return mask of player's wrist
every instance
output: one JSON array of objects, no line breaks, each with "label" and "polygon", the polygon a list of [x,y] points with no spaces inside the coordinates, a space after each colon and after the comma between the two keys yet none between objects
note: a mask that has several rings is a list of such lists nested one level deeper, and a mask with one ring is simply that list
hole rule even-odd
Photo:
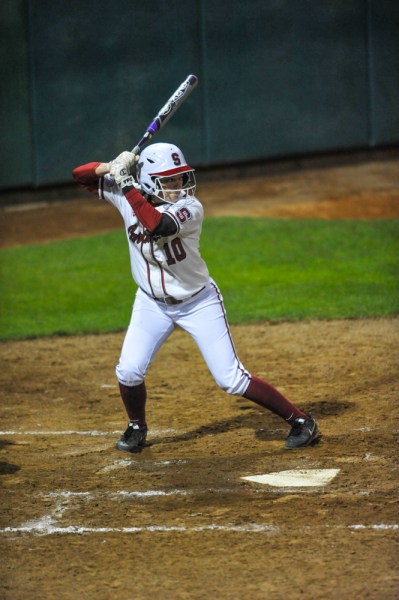
[{"label": "player's wrist", "polygon": [[122,179],[119,185],[123,193],[127,193],[133,189],[137,189],[137,185],[133,177],[134,176],[129,175]]},{"label": "player's wrist", "polygon": [[96,167],[95,172],[95,174],[98,176],[102,176],[108,173],[109,173],[109,163],[101,163]]}]

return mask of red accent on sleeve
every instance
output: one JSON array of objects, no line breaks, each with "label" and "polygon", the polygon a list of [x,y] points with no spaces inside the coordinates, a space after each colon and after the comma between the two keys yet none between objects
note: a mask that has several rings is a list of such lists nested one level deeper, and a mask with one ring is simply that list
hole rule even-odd
[{"label": "red accent on sleeve", "polygon": [[140,221],[148,231],[152,232],[159,224],[162,218],[162,214],[157,210],[141,195],[139,191],[132,187],[131,189],[124,191],[124,195]]},{"label": "red accent on sleeve", "polygon": [[95,174],[95,170],[101,163],[99,162],[93,162],[82,165],[76,168],[72,171],[72,175],[76,182],[81,186],[87,190],[91,192],[97,192],[98,186],[98,182],[99,176]]}]

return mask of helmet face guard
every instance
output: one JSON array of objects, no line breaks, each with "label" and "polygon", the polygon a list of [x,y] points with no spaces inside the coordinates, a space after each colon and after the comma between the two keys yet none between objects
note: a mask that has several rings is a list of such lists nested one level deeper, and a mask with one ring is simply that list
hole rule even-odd
[{"label": "helmet face guard", "polygon": [[185,197],[194,195],[196,187],[196,184],[194,172],[192,170],[179,173],[173,176],[155,176],[155,186],[154,195],[160,200],[164,202],[175,202],[180,199]]},{"label": "helmet face guard", "polygon": [[150,196],[156,197],[159,202],[166,203],[173,203],[182,198],[195,195],[196,185],[194,170],[187,163],[181,150],[176,145],[165,143],[159,143],[146,147],[141,154],[137,167],[137,175],[138,181],[143,192]]}]

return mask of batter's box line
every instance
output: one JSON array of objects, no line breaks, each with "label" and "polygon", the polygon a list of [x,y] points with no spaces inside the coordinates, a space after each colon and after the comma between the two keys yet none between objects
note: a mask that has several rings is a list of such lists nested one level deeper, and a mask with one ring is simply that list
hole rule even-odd
[{"label": "batter's box line", "polygon": [[192,527],[182,525],[170,526],[156,525],[124,527],[90,527],[71,525],[64,527],[55,526],[50,523],[38,523],[30,526],[26,525],[18,527],[8,527],[0,529],[0,533],[31,533],[41,535],[66,534],[70,534],[125,533],[135,534],[136,533],[155,533],[172,532],[181,533],[206,532],[210,531],[217,532],[256,533],[267,533],[271,534],[280,532],[280,528],[276,526],[265,524],[257,524],[237,525],[233,524],[223,525],[212,524]]},{"label": "batter's box line", "polygon": [[[212,524],[190,527],[183,525],[172,526],[154,525],[139,527],[135,526],[131,527],[90,527],[71,525],[64,527],[55,526],[46,519],[39,523],[17,527],[8,527],[0,529],[0,533],[25,533],[41,535],[68,534],[76,534],[80,535],[87,534],[125,533],[129,534],[148,533],[192,533],[215,532],[245,533],[282,534],[284,531],[292,533],[292,527],[285,530],[278,526],[267,524],[259,524],[255,523],[243,525],[237,525],[233,524],[221,525]],[[324,529],[347,529],[353,531],[395,531],[399,530],[399,524],[353,524],[351,525],[323,526],[299,527],[296,530],[310,531]]]},{"label": "batter's box line", "polygon": [[[0,436],[64,436],[70,436],[74,435],[78,436],[101,437],[120,435],[122,430],[107,431],[89,430],[85,431],[69,430],[54,430],[44,431],[37,430],[29,431],[8,430],[4,431],[0,431]],[[171,429],[151,429],[151,437],[156,437],[166,435],[184,435],[187,431]],[[386,432],[386,429],[382,428],[374,428],[364,427],[352,430],[355,432],[367,433]],[[275,429],[271,430],[266,430],[270,433],[280,433],[286,431],[283,429]],[[395,434],[399,433],[399,430],[395,430],[390,433]],[[264,428],[259,431],[266,431]]]},{"label": "batter's box line", "polygon": [[[172,490],[157,490],[135,491],[126,491],[122,490],[113,492],[74,492],[70,491],[50,492],[46,494],[42,494],[43,497],[48,498],[68,499],[81,498],[89,500],[101,498],[109,499],[108,498],[128,497],[145,498],[157,496],[186,495],[192,492],[190,490],[174,489]],[[208,493],[208,489],[203,491]]]},{"label": "batter's box line", "polygon": [[[117,430],[109,432],[103,431],[78,431],[74,430],[54,431],[41,431],[37,430],[29,431],[24,431],[11,430],[7,431],[0,431],[0,436],[17,436],[21,435],[44,436],[58,436],[67,435],[90,436],[96,437],[99,436],[121,435],[122,430]],[[150,434],[156,437],[168,434],[178,434],[183,433],[178,430],[172,429],[152,429]]]},{"label": "batter's box line", "polygon": [[245,490],[245,494],[267,495],[274,494],[297,494],[330,495],[335,496],[339,495],[352,496],[367,496],[380,493],[385,493],[385,490],[376,489],[358,490],[349,490],[346,488],[339,488],[323,489],[304,487],[282,487],[278,488],[268,487],[259,488],[250,486],[239,486],[235,488],[214,488],[186,489],[158,490],[126,490],[103,492],[77,492],[69,491],[51,492],[41,495],[46,498],[70,499],[79,498],[86,500],[100,499],[133,498],[145,500],[155,497],[182,496],[189,496],[209,494],[231,494],[242,495]]},{"label": "batter's box line", "polygon": [[[130,497],[142,499],[154,497],[178,495],[186,495],[196,493],[195,490],[184,490],[176,489],[167,491],[161,490],[102,492],[74,492],[70,491],[52,492],[41,496],[56,499],[55,506],[51,513],[36,519],[30,520],[17,527],[7,527],[0,529],[0,533],[28,533],[40,535],[67,534],[112,533],[173,532],[194,532],[217,531],[251,533],[271,533],[280,532],[281,528],[276,525],[251,523],[244,525],[230,524],[222,525],[212,524],[189,527],[185,525],[174,526],[154,525],[138,527],[88,527],[81,525],[70,525],[63,527],[58,524],[68,510],[76,508],[75,499],[92,500],[100,497],[107,498]],[[397,530],[399,526],[395,524],[391,525],[387,524],[371,525],[356,524],[347,526],[330,526],[326,524],[325,528],[339,528],[346,527],[355,531],[365,529],[388,530]],[[222,488],[214,491],[221,493],[236,491]],[[301,530],[305,531],[316,528],[303,526]],[[209,493],[209,489],[203,489],[196,492]]]}]

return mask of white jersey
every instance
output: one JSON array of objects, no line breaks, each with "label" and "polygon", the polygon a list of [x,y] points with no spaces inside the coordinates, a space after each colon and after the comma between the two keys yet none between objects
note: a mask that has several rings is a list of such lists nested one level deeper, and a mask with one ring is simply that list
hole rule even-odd
[{"label": "white jersey", "polygon": [[100,179],[99,197],[108,201],[118,209],[123,218],[129,247],[132,276],[137,285],[148,294],[156,298],[172,297],[179,300],[187,299],[199,291],[208,283],[210,278],[207,266],[200,255],[199,244],[203,219],[203,208],[198,199],[192,196],[183,198],[174,203],[163,204],[156,207],[159,212],[168,214],[175,222],[177,226],[177,233],[168,237],[154,237],[150,236],[138,219],[132,208],[123,194],[117,186],[109,187]]}]

